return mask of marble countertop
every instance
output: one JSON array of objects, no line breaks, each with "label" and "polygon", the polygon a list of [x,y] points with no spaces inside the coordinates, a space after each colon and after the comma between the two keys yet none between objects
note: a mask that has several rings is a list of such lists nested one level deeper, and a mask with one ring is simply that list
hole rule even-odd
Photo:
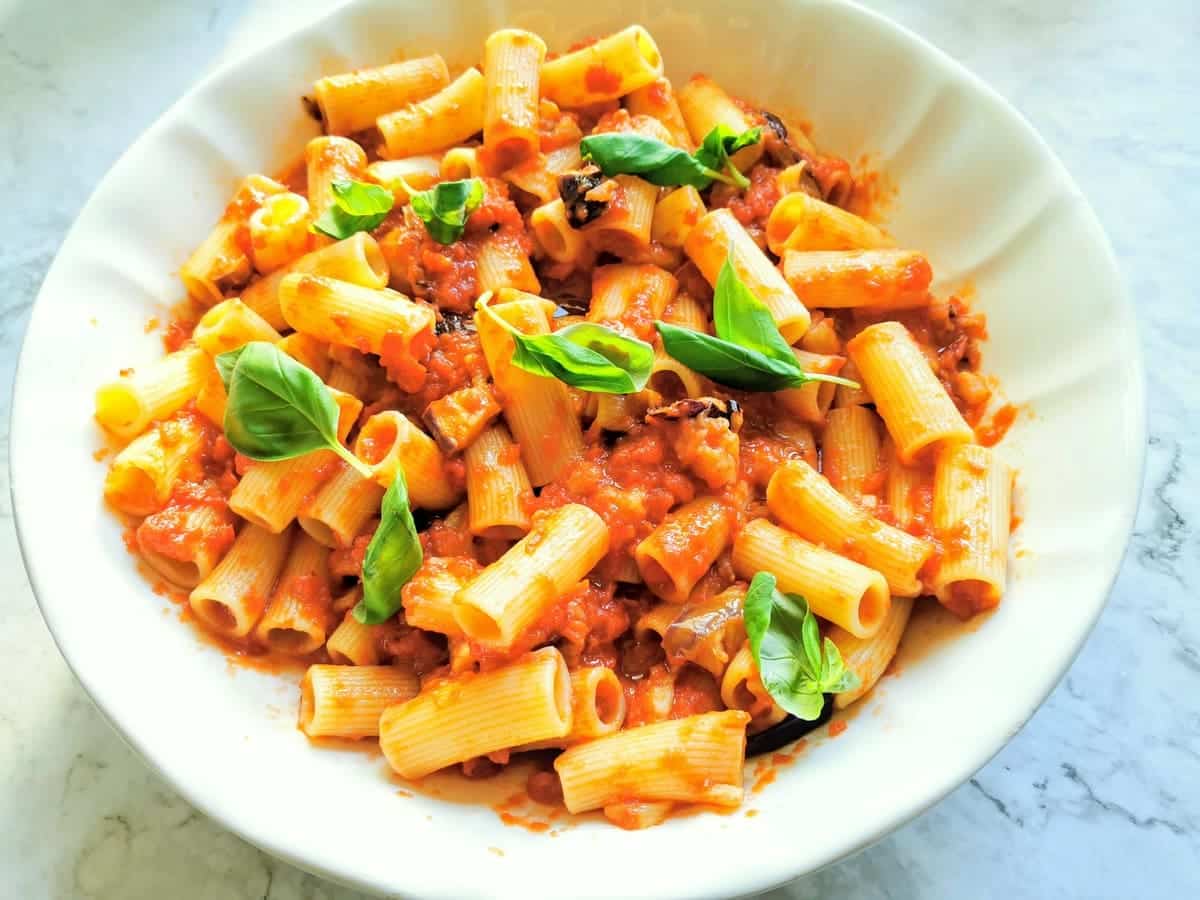
[{"label": "marble countertop", "polygon": [[[1145,484],[1134,537],[1107,610],[1082,653],[1047,703],[987,767],[935,808],[869,850],[770,895],[782,898],[1178,898],[1200,894],[1200,607],[1200,377],[1194,369],[1200,338],[1195,286],[1197,217],[1200,212],[1200,8],[1188,0],[1005,0],[976,4],[952,0],[870,0],[872,5],[948,50],[1014,102],[1054,147],[1090,199],[1113,241],[1137,308],[1149,376],[1150,440]],[[191,809],[129,750],[96,711],[62,661],[37,611],[16,549],[4,459],[0,472],[0,767],[0,896],[105,900],[232,898],[348,900],[361,896],[270,858]],[[42,3],[0,0],[0,181],[5,211],[0,220],[0,449],[6,456],[10,384],[30,305],[66,230],[97,182],[123,149],[210,66],[320,7],[318,0],[217,0]]]}]

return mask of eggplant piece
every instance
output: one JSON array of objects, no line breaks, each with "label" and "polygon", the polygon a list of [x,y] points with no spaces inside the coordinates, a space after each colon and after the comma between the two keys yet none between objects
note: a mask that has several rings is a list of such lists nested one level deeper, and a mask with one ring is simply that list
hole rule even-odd
[{"label": "eggplant piece", "polygon": [[775,751],[797,740],[829,722],[834,711],[833,694],[825,694],[824,703],[820,716],[814,721],[806,721],[790,715],[780,722],[761,732],[748,736],[746,752],[747,758]]},{"label": "eggplant piece", "polygon": [[766,110],[760,110],[767,126],[763,135],[764,155],[772,165],[785,169],[800,163],[805,164],[800,179],[800,187],[805,193],[818,199],[826,199],[811,170],[814,162],[806,152],[796,147],[789,137],[787,126],[779,117]]},{"label": "eggplant piece", "polygon": [[724,419],[729,422],[730,431],[739,432],[743,421],[743,415],[739,405],[735,400],[710,397],[700,398],[686,398],[667,405],[648,410],[646,414],[647,421],[655,420],[664,423],[700,417]]},{"label": "eggplant piece", "polygon": [[732,654],[745,638],[743,621],[744,587],[733,586],[702,602],[687,605],[666,629],[662,639],[662,646],[670,663],[674,665],[682,661],[691,662],[715,674],[722,671]]},{"label": "eggplant piece", "polygon": [[469,313],[459,313],[451,311],[440,310],[435,325],[435,334],[439,335],[456,332],[474,333],[476,329],[473,315]]},{"label": "eggplant piece", "polygon": [[564,203],[569,224],[576,229],[596,220],[606,212],[609,204],[607,200],[588,199],[587,195],[602,185],[607,179],[597,167],[590,167],[579,171],[567,173],[559,177],[558,186],[559,193]]}]

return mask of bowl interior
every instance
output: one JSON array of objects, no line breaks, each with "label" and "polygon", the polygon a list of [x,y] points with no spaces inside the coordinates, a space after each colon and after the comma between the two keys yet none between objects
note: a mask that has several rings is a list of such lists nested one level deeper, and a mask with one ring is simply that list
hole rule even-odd
[{"label": "bowl interior", "polygon": [[[12,485],[22,546],[43,613],[75,673],[117,727],[190,801],[260,846],[311,870],[369,889],[423,896],[561,896],[565,883],[573,896],[721,896],[764,889],[870,843],[962,782],[1015,732],[1057,682],[1101,609],[1131,527],[1145,429],[1140,365],[1132,317],[1105,237],[1060,164],[1013,110],[955,63],[893,24],[847,3],[774,0],[743,8],[709,0],[684,3],[527,4],[364,0],[209,78],[165,115],[118,163],[80,215],[42,288],[23,349],[13,413]],[[1020,470],[1023,516],[1010,591],[996,614],[963,628],[934,613],[923,618],[902,652],[899,669],[853,717],[845,737],[817,742],[733,816],[697,815],[633,834],[591,820],[544,835],[504,826],[488,807],[398,795],[381,758],[311,748],[295,728],[296,680],[235,668],[179,621],[179,607],[153,593],[122,545],[121,528],[100,502],[104,465],[92,459],[101,439],[91,419],[94,388],[124,367],[143,364],[161,353],[159,337],[142,326],[181,296],[177,268],[218,215],[242,173],[275,170],[297,156],[314,129],[297,99],[319,75],[437,49],[454,66],[476,62],[487,32],[508,24],[536,29],[554,49],[637,21],[654,33],[674,79],[702,70],[740,96],[814,122],[817,144],[854,161],[866,155],[899,189],[887,223],[900,242],[928,252],[943,289],[972,288],[992,330],[984,367],[1026,411],[1002,448]],[[673,862],[720,841],[723,861],[703,866]]]}]

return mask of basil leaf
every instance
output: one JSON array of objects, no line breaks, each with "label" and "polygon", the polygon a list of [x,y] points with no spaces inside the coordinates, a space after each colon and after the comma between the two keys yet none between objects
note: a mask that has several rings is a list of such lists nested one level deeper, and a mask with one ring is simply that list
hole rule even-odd
[{"label": "basil leaf", "polygon": [[464,233],[467,217],[484,201],[485,191],[483,182],[477,178],[443,182],[426,191],[415,191],[407,187],[413,211],[423,222],[429,235],[437,242],[447,245],[457,241]]},{"label": "basil leaf", "polygon": [[751,650],[764,687],[779,706],[799,718],[810,721],[819,717],[824,706],[824,693],[838,693],[858,688],[860,680],[853,672],[846,670],[841,655],[832,641],[826,638],[823,648],[819,643],[819,628],[815,616],[801,596],[779,592],[774,574],[759,571],[752,580],[744,600],[744,621]]},{"label": "basil leaf", "polygon": [[758,392],[782,390],[802,383],[806,378],[793,357],[791,363],[769,357],[758,351],[715,337],[660,321],[655,323],[662,339],[664,350],[671,356],[695,371],[721,384],[738,389]]},{"label": "basil leaf", "polygon": [[413,576],[422,564],[423,555],[420,541],[410,507],[404,472],[398,468],[393,481],[384,495],[381,510],[381,521],[368,546],[364,559],[362,574],[363,595],[352,612],[359,622],[369,625],[382,623],[393,616],[401,607],[401,589]]},{"label": "basil leaf", "polygon": [[673,186],[688,185],[701,189],[707,188],[720,173],[705,168],[691,154],[653,138],[635,133],[605,133],[584,137],[579,144],[582,159],[594,162],[606,176],[625,174],[637,175],[658,186]]},{"label": "basil leaf", "polygon": [[830,693],[841,693],[857,689],[861,683],[860,679],[853,671],[846,669],[843,659],[836,645],[827,636],[824,640],[824,656],[821,679],[826,691]]},{"label": "basil leaf", "polygon": [[243,345],[234,350],[219,354],[214,360],[218,373],[221,378],[226,392],[228,393],[230,386],[232,375],[236,365],[247,345]]},{"label": "basil leaf", "polygon": [[718,125],[711,130],[696,153],[692,154],[651,137],[635,133],[606,133],[584,137],[580,144],[581,158],[594,162],[606,176],[625,174],[637,175],[657,186],[674,186],[689,185],[701,190],[708,188],[715,179],[743,189],[751,184],[729,160],[729,156],[761,140],[761,128],[754,128],[738,134],[726,125]]},{"label": "basil leaf", "polygon": [[728,172],[735,185],[744,189],[749,186],[749,182],[745,177],[730,161],[729,157],[748,146],[758,143],[761,139],[761,128],[753,128],[737,134],[727,124],[718,124],[705,137],[695,156],[700,163],[710,169],[720,172]]},{"label": "basil leaf", "polygon": [[349,180],[340,180],[332,182],[331,189],[334,201],[311,226],[311,230],[338,240],[344,239],[360,231],[371,231],[379,226],[393,206],[394,198],[391,192],[382,186]]},{"label": "basil leaf", "polygon": [[832,375],[804,372],[793,354],[789,350],[786,358],[778,358],[734,342],[656,320],[655,325],[662,339],[663,347],[668,354],[693,370],[723,385],[742,390],[757,392],[777,391],[801,386],[811,381],[826,381],[855,388],[859,387],[858,382]]},{"label": "basil leaf", "polygon": [[796,360],[791,348],[781,334],[767,306],[753,294],[738,275],[733,265],[731,256],[727,256],[718,276],[714,290],[713,315],[716,334],[722,339],[756,351],[792,366],[796,366]]},{"label": "basil leaf", "polygon": [[512,335],[514,342],[512,365],[534,374],[551,377],[587,392],[620,394],[633,393],[642,390],[650,377],[655,352],[650,344],[595,323],[580,323],[545,335],[527,335],[517,330],[496,313],[487,303],[485,295],[478,304],[479,308]]},{"label": "basil leaf", "polygon": [[317,375],[269,343],[257,341],[218,356],[215,360],[228,394],[223,424],[226,437],[235,450],[251,459],[269,461],[288,459],[321,449],[332,450],[365,475],[371,471],[341,444],[337,433],[339,410],[328,389]]}]

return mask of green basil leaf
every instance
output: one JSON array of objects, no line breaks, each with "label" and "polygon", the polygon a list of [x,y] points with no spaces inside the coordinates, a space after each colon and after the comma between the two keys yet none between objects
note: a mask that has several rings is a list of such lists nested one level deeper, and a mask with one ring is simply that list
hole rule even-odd
[{"label": "green basil leaf", "polygon": [[244,345],[233,350],[218,355],[214,360],[218,373],[221,378],[226,392],[228,393],[234,369],[244,350],[247,345]]},{"label": "green basil leaf", "polygon": [[654,349],[652,345],[639,339],[628,336],[610,327],[588,322],[568,326],[549,335],[559,341],[565,341],[598,354],[624,373],[632,385],[631,392],[640,391],[649,379],[654,361]]},{"label": "green basil leaf", "polygon": [[806,616],[803,621],[801,632],[801,640],[804,656],[804,672],[811,678],[817,681],[822,681],[826,673],[821,651],[821,636],[815,616]]},{"label": "green basil leaf", "polygon": [[398,468],[393,481],[384,495],[381,508],[381,520],[367,548],[362,569],[362,598],[353,610],[354,617],[363,624],[379,624],[392,617],[401,608],[401,589],[413,576],[422,564],[423,555],[420,541],[411,511],[404,473]]},{"label": "green basil leaf", "polygon": [[710,186],[715,177],[725,178],[720,173],[704,166],[695,157],[683,150],[642,134],[622,132],[591,135],[581,139],[580,148],[582,159],[594,162],[606,176],[625,174],[637,175],[657,186],[675,186],[688,185],[702,190]]},{"label": "green basil leaf", "polygon": [[798,369],[793,351],[781,334],[767,306],[753,294],[736,272],[731,257],[727,256],[718,276],[714,290],[713,315],[716,334],[722,339],[756,351]]},{"label": "green basil leaf", "polygon": [[332,450],[361,472],[369,475],[369,469],[342,445],[337,434],[339,410],[328,389],[317,375],[269,343],[257,341],[218,356],[217,364],[228,393],[223,424],[226,437],[235,450],[251,459],[266,461],[288,459],[321,449]]},{"label": "green basil leaf", "polygon": [[755,392],[769,392],[802,386],[811,381],[826,381],[854,388],[860,387],[857,382],[836,376],[819,373],[805,373],[792,353],[788,352],[790,359],[776,358],[733,342],[656,320],[655,325],[662,339],[663,347],[668,354],[693,370],[723,385],[737,389]]},{"label": "green basil leaf", "polygon": [[774,574],[759,571],[752,580],[744,600],[744,622],[752,653],[764,686],[779,706],[800,719],[811,721],[819,717],[824,705],[824,694],[857,689],[859,678],[847,669],[836,647],[827,637],[823,650],[819,643],[819,628],[815,616],[801,596],[779,592]]},{"label": "green basil leaf", "polygon": [[530,373],[554,378],[586,392],[622,394],[640,392],[648,380],[653,366],[654,350],[650,344],[596,323],[580,323],[545,335],[526,335],[511,326],[488,305],[485,297],[477,304],[483,311],[512,335],[514,342],[512,364]]},{"label": "green basil leaf", "polygon": [[833,693],[841,693],[857,689],[861,683],[859,677],[853,672],[847,669],[839,649],[827,636],[824,640],[824,665],[821,679],[826,691]]},{"label": "green basil leaf", "polygon": [[741,172],[731,163],[729,158],[743,148],[758,143],[761,139],[761,128],[753,128],[737,134],[727,124],[718,124],[706,135],[696,153],[695,157],[701,165],[718,172],[727,172],[735,185],[742,188],[749,187],[749,182]]},{"label": "green basil leaf", "polygon": [[442,244],[450,244],[458,240],[464,232],[467,218],[484,201],[485,189],[483,182],[477,178],[443,182],[426,191],[410,191],[410,203],[414,212],[424,223],[427,231],[434,240]]},{"label": "green basil leaf", "polygon": [[760,392],[782,390],[793,386],[804,376],[793,356],[791,363],[771,358],[759,352],[722,339],[660,321],[655,323],[662,339],[664,350],[671,356],[695,371],[721,384],[737,389]]},{"label": "green basil leaf", "polygon": [[394,204],[393,194],[382,186],[349,180],[341,180],[332,182],[331,189],[334,201],[311,226],[312,230],[338,240],[344,239],[360,231],[371,231],[381,224]]}]

